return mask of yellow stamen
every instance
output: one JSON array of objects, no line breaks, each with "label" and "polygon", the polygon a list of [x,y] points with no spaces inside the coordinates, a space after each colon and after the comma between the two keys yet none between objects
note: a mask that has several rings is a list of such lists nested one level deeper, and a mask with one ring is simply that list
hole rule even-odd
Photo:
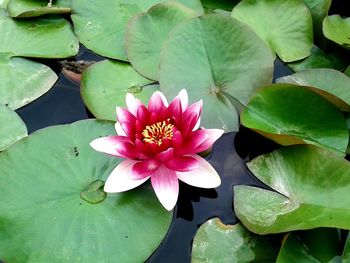
[{"label": "yellow stamen", "polygon": [[169,124],[169,120],[164,120],[166,121],[162,121],[146,126],[144,130],[142,131],[143,141],[147,143],[155,143],[159,146],[161,145],[164,139],[171,139],[173,136],[173,129],[174,125],[170,123]]}]

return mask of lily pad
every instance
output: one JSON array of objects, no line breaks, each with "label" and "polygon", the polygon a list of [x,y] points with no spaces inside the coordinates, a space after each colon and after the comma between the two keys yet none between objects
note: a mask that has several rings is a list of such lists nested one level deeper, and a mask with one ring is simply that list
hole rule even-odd
[{"label": "lily pad", "polygon": [[338,15],[333,15],[331,16],[327,16],[323,21],[323,32],[326,38],[327,38],[344,47],[345,48],[350,49],[350,18],[343,19],[343,18]]},{"label": "lily pad", "polygon": [[0,104],[5,105],[13,109],[17,109],[33,101],[48,91],[54,84],[58,78],[56,74],[51,69],[45,65],[22,58],[14,57],[10,58],[0,55]]},{"label": "lily pad", "polygon": [[66,20],[59,18],[44,18],[38,19],[16,20],[12,19],[9,17],[0,17],[0,33],[1,37],[0,48],[0,53],[8,53],[14,56],[34,57],[43,58],[62,58],[74,56],[78,53],[79,45],[78,41],[73,32],[71,25]]},{"label": "lily pad", "polygon": [[54,1],[52,6],[48,6],[48,0],[10,0],[7,6],[8,13],[12,17],[20,18],[33,17],[50,14],[61,14],[70,13],[71,11],[70,4],[71,6],[71,0],[58,0]]},{"label": "lily pad", "polygon": [[221,9],[222,10],[231,11],[233,8],[240,0],[204,0],[200,1],[202,2],[204,9],[208,11],[211,10]]},{"label": "lily pad", "polygon": [[350,77],[350,66],[349,66],[345,69],[344,74]]},{"label": "lily pad", "polygon": [[103,183],[120,159],[96,152],[89,146],[89,142],[99,136],[115,134],[113,123],[93,120],[85,120],[73,124],[47,128],[27,137],[0,154],[0,174],[2,183],[0,187],[0,197],[2,201],[0,205],[0,242],[1,260],[9,262],[143,262],[152,254],[166,234],[172,215],[162,208],[150,186],[146,185],[135,190],[105,197],[102,190]]},{"label": "lily pad", "polygon": [[310,69],[308,70],[302,71],[289,76],[283,77],[276,80],[276,82],[281,83],[289,83],[294,84],[314,87],[313,91],[325,97],[339,108],[345,111],[350,111],[350,78],[346,75],[338,71],[331,69]]},{"label": "lily pad", "polygon": [[193,242],[191,263],[207,262],[205,263],[216,262],[230,262],[234,263],[257,262],[274,262],[277,256],[279,247],[278,244],[278,239],[269,237],[264,237],[253,234],[246,229],[240,224],[230,225],[224,225],[217,217],[206,222],[199,228]]},{"label": "lily pad", "polygon": [[259,234],[275,233],[323,227],[330,227],[346,229],[350,229],[350,199],[348,194],[350,190],[350,163],[341,156],[325,149],[310,145],[295,145],[282,148],[271,153],[260,156],[247,164],[249,169],[257,178],[277,192],[250,186],[239,185],[234,187],[234,207],[236,215],[249,230]]},{"label": "lily pad", "polygon": [[314,36],[318,37],[319,38],[323,36],[322,31],[322,26],[323,20],[328,14],[328,12],[332,2],[332,0],[303,0],[305,4],[311,12],[313,24],[313,28]]},{"label": "lily pad", "polygon": [[311,50],[311,55],[303,60],[290,63],[288,65],[294,72],[298,72],[306,69],[317,68],[332,68],[338,70],[343,70],[346,66],[347,65],[345,59],[341,58],[339,55],[329,52],[325,53],[323,50],[318,47],[314,45]]},{"label": "lily pad", "polygon": [[257,131],[269,138],[283,145],[298,144],[304,143],[313,144],[335,151],[345,153],[348,144],[349,136],[347,128],[346,121],[341,112],[332,104],[323,97],[310,90],[305,87],[291,84],[274,84],[260,90],[252,99],[241,114],[241,121],[244,126]]},{"label": "lily pad", "polygon": [[151,79],[156,80],[158,79],[158,73],[160,58],[160,54],[164,41],[171,30],[178,24],[197,15],[194,11],[176,2],[165,2],[154,6],[146,13],[135,16],[128,24],[126,35],[126,49],[129,61],[136,70],[144,76]]},{"label": "lily pad", "polygon": [[310,55],[310,51],[313,43],[312,20],[311,15],[309,11],[302,1],[296,0],[286,0],[282,1],[278,0],[242,0],[232,11],[232,16],[251,26],[256,32],[284,62],[290,62],[302,59]]},{"label": "lily pad", "polygon": [[159,89],[158,85],[150,85],[152,81],[145,78],[135,71],[131,65],[124,62],[107,60],[93,64],[83,72],[81,83],[81,94],[85,104],[92,113],[99,119],[116,120],[116,114],[115,110],[116,106],[125,107],[125,96],[127,92],[131,92],[138,98],[145,103],[146,103],[155,90]]},{"label": "lily pad", "polygon": [[180,24],[172,30],[163,46],[159,75],[160,86],[162,91],[170,97],[174,96],[183,88],[187,89],[190,99],[194,100],[203,99],[203,106],[202,123],[205,128],[222,128],[228,131],[238,131],[238,116],[230,100],[233,99],[245,105],[254,91],[261,86],[270,84],[272,80],[273,60],[270,50],[248,26],[231,17],[211,14],[189,20]]},{"label": "lily pad", "polygon": [[[72,3],[72,18],[74,25],[74,30],[82,44],[96,53],[106,57],[127,61],[127,56],[125,50],[124,42],[126,26],[128,22],[134,15],[145,12],[154,5],[166,1],[162,0],[146,0],[142,1],[136,0],[100,0],[96,1],[84,0],[74,0]],[[200,0],[179,0],[177,1],[194,10],[200,15],[204,13]]]},{"label": "lily pad", "polygon": [[325,228],[320,228],[307,231],[303,231],[295,232],[288,234],[285,241],[283,243],[277,259],[275,263],[288,263],[292,262],[313,263],[341,263],[340,250],[341,245],[339,232],[337,229]]},{"label": "lily pad", "polygon": [[350,261],[350,237],[349,233],[345,244],[345,245],[342,257],[342,263],[349,263]]},{"label": "lily pad", "polygon": [[18,116],[16,112],[9,108],[5,106],[0,105],[0,124],[1,122],[0,129],[0,151],[2,151],[7,148],[14,143],[19,140],[26,136],[27,136],[27,129],[25,124],[22,119]]}]

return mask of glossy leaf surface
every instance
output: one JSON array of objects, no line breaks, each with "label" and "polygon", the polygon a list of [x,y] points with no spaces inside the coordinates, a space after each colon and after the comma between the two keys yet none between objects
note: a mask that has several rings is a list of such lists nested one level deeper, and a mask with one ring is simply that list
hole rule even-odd
[{"label": "glossy leaf surface", "polygon": [[91,112],[99,119],[116,120],[116,106],[125,107],[125,97],[127,92],[131,92],[145,103],[146,103],[154,91],[158,89],[158,86],[147,86],[153,82],[145,78],[135,71],[129,63],[106,60],[94,64],[85,70],[82,76],[81,87],[81,92],[84,102]]},{"label": "glossy leaf surface", "polygon": [[197,15],[196,12],[176,2],[166,2],[154,6],[146,13],[135,16],[128,24],[126,35],[126,49],[129,61],[136,70],[143,75],[148,78],[156,80],[158,79],[158,74],[160,58],[160,54],[164,41],[171,30],[178,24]]},{"label": "glossy leaf surface", "polygon": [[344,74],[338,71],[332,69],[323,69],[311,69],[299,72],[292,75],[280,78],[275,81],[281,83],[288,83],[306,86],[315,87],[314,91],[323,96],[336,105],[342,110],[346,111],[350,111],[350,78]]},{"label": "glossy leaf surface", "polygon": [[48,6],[48,0],[42,0],[40,1],[36,0],[10,0],[7,6],[8,13],[12,17],[22,18],[27,17],[35,17],[43,15],[52,14],[61,14],[70,13],[71,11],[70,4],[71,6],[71,0],[59,0],[53,1],[53,6]]},{"label": "glossy leaf surface", "polygon": [[5,105],[13,109],[19,108],[27,104],[36,99],[48,91],[55,83],[58,77],[50,68],[45,65],[25,59],[16,57],[10,58],[2,57],[0,56],[0,104]]},{"label": "glossy leaf surface", "polygon": [[284,62],[289,62],[298,60],[306,57],[310,54],[310,50],[312,46],[313,39],[312,26],[312,19],[309,11],[302,1],[296,0],[286,0],[282,1],[276,0],[242,0],[232,11],[232,16],[251,26],[256,32]]},{"label": "glossy leaf surface", "polygon": [[2,151],[7,148],[14,143],[19,140],[26,136],[27,136],[27,129],[25,124],[22,119],[18,116],[16,112],[6,106],[0,105],[0,124],[1,122],[0,129],[0,151]]},{"label": "glossy leaf surface", "polygon": [[241,121],[244,126],[262,133],[269,138],[283,145],[297,144],[304,143],[313,144],[339,152],[345,152],[348,144],[349,136],[345,119],[340,111],[332,104],[324,98],[316,93],[304,87],[291,84],[275,84],[268,87],[263,88],[255,95],[241,114]]},{"label": "glossy leaf surface", "polygon": [[14,20],[8,17],[0,17],[0,33],[1,37],[0,48],[0,53],[8,53],[14,56],[34,57],[43,58],[64,58],[73,56],[77,54],[79,47],[78,41],[73,32],[71,25],[66,20],[59,18],[48,18],[19,20]]},{"label": "glossy leaf surface", "polygon": [[325,36],[329,39],[342,46],[345,48],[350,49],[350,18],[346,18],[344,19],[338,15],[333,15],[331,16],[327,16],[323,21],[323,32]]},{"label": "glossy leaf surface", "polygon": [[[72,3],[72,18],[74,25],[74,29],[81,43],[88,48],[101,55],[107,57],[127,61],[127,57],[124,44],[126,26],[128,22],[134,15],[145,12],[154,5],[166,1],[158,0],[146,0],[142,1],[136,0],[100,0],[96,1],[84,0],[74,0]],[[177,0],[189,8],[193,9],[199,14],[203,14],[203,8],[199,0]]]},{"label": "glossy leaf surface", "polygon": [[261,86],[271,83],[272,77],[273,59],[270,51],[266,45],[259,39],[257,35],[244,24],[233,18],[220,15],[207,15],[189,20],[179,25],[173,29],[163,47],[159,73],[161,90],[169,97],[173,97],[183,88],[187,89],[191,100],[203,99],[203,106],[202,123],[205,128],[222,128],[228,131],[238,130],[238,117],[230,99],[237,101],[245,105],[254,91]]},{"label": "glossy leaf surface", "polygon": [[230,225],[224,225],[219,218],[214,218],[206,222],[199,228],[193,241],[192,254],[192,258],[191,262],[195,263],[204,262],[210,263],[213,262],[231,262],[235,263],[254,262],[266,263],[275,261],[279,247],[278,240],[270,237],[265,237],[256,235],[250,232],[240,224]]},{"label": "glossy leaf surface", "polygon": [[234,187],[234,207],[236,215],[249,230],[259,234],[275,233],[322,227],[330,227],[350,229],[350,199],[347,194],[350,190],[350,163],[339,155],[312,145],[297,145],[282,148],[271,153],[260,156],[247,164],[251,172],[260,180],[274,190],[263,189],[255,187],[242,185]]},{"label": "glossy leaf surface", "polygon": [[[0,195],[2,201],[0,205],[0,245],[1,259],[6,262],[144,262],[155,250],[165,235],[171,220],[172,215],[162,208],[151,188],[147,185],[128,192],[101,197],[103,182],[120,160],[94,151],[88,144],[97,137],[115,134],[113,123],[85,120],[68,125],[46,128],[31,135],[0,154],[0,174],[1,178]],[[99,203],[93,204],[84,200],[94,201],[97,197]]]}]

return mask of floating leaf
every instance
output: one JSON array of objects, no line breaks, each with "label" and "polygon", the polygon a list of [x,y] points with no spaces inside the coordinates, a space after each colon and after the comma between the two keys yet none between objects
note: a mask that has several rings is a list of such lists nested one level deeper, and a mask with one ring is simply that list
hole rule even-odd
[{"label": "floating leaf", "polygon": [[323,32],[326,38],[327,38],[344,47],[345,48],[350,49],[350,18],[343,19],[343,18],[338,15],[333,15],[331,16],[327,16],[323,21]]},{"label": "floating leaf", "polygon": [[330,149],[334,151],[345,152],[348,144],[349,136],[345,119],[340,111],[323,97],[304,87],[290,84],[275,84],[260,90],[252,99],[241,114],[241,121],[244,126],[259,132],[271,139],[283,145],[306,143],[313,144]]},{"label": "floating leaf", "polygon": [[10,58],[0,55],[0,104],[5,105],[13,109],[17,109],[33,101],[48,91],[54,84],[58,78],[56,74],[51,69],[45,65],[25,59],[16,57]]},{"label": "floating leaf", "polygon": [[153,82],[145,78],[135,71],[129,63],[106,60],[94,64],[86,69],[82,75],[81,88],[81,94],[85,104],[92,113],[99,119],[116,120],[116,114],[115,110],[116,106],[125,107],[125,96],[127,92],[131,92],[142,101],[146,103],[154,91],[159,89],[157,85],[147,86]]},{"label": "floating leaf", "polygon": [[236,215],[249,230],[261,234],[285,232],[295,230],[310,229],[320,227],[332,227],[350,229],[350,199],[348,194],[350,190],[350,163],[339,155],[312,145],[296,145],[282,148],[269,154],[262,155],[247,164],[249,169],[257,178],[277,192],[250,186],[239,185],[234,187],[234,206]]},{"label": "floating leaf", "polygon": [[240,224],[232,225],[224,225],[217,217],[206,222],[199,228],[193,242],[191,263],[208,262],[232,262],[236,263],[253,262],[274,262],[277,256],[279,247],[277,239],[273,239],[270,237],[264,237],[253,234],[246,229]]},{"label": "floating leaf", "polygon": [[129,61],[138,72],[148,78],[156,80],[158,79],[158,71],[160,59],[160,52],[162,48],[164,40],[165,40],[171,30],[178,24],[186,20],[196,16],[196,13],[192,10],[176,2],[166,2],[154,6],[146,13],[135,16],[128,24],[126,35],[126,49]]},{"label": "floating leaf", "polygon": [[40,0],[42,1],[34,0],[10,0],[7,6],[8,13],[12,17],[22,18],[29,17],[35,17],[48,14],[63,14],[72,12],[70,7],[71,1],[69,0],[58,0],[54,1],[52,6],[48,6],[48,0]]},{"label": "floating leaf", "polygon": [[345,244],[345,245],[342,257],[342,263],[349,263],[350,261],[350,237],[349,233]]},{"label": "floating leaf", "polygon": [[[74,25],[74,29],[81,43],[88,48],[101,55],[107,57],[127,61],[127,58],[124,45],[124,38],[126,26],[128,22],[134,15],[145,12],[151,7],[157,3],[166,2],[163,0],[146,0],[142,1],[134,0],[100,0],[96,1],[84,0],[74,0],[72,3],[72,9],[73,11],[72,18]],[[177,1],[194,10],[199,14],[204,13],[200,0],[179,0]]]},{"label": "floating leaf", "polygon": [[281,83],[288,83],[306,86],[314,87],[313,91],[323,96],[336,105],[342,110],[346,111],[350,111],[350,78],[344,74],[338,71],[331,69],[311,69],[302,71],[289,76],[283,77],[276,80],[276,82]]},{"label": "floating leaf", "polygon": [[341,247],[339,231],[337,229],[325,228],[320,228],[307,231],[303,231],[295,232],[288,234],[285,241],[284,241],[278,256],[276,263],[298,262],[307,263],[322,263],[326,262],[333,263],[341,263],[340,254],[340,247]]},{"label": "floating leaf", "polygon": [[0,129],[0,151],[2,151],[17,141],[21,139],[26,136],[27,136],[27,129],[25,124],[15,111],[5,106],[0,105],[0,124],[1,122]]},{"label": "floating leaf", "polygon": [[326,53],[321,49],[314,45],[311,50],[311,55],[303,60],[290,63],[288,65],[294,72],[298,72],[306,69],[315,68],[331,68],[339,70],[343,70],[346,66],[346,64],[345,60],[340,57],[339,55],[331,53],[330,52]]},{"label": "floating leaf", "polygon": [[313,24],[313,31],[315,36],[319,37],[323,36],[322,31],[322,25],[323,19],[327,16],[332,0],[303,0],[305,4],[311,12]]},{"label": "floating leaf", "polygon": [[345,74],[350,77],[350,66],[349,66],[345,69],[344,74]]},{"label": "floating leaf", "polygon": [[0,53],[9,53],[14,56],[49,58],[61,58],[75,56],[78,52],[79,44],[73,32],[70,24],[66,20],[59,18],[48,18],[19,20],[14,20],[8,17],[0,17],[0,33],[1,37],[0,48]]},{"label": "floating leaf", "polygon": [[203,0],[201,1],[205,10],[214,10],[219,9],[229,11],[231,11],[235,5],[240,1],[238,0],[219,0],[221,1],[215,0]]},{"label": "floating leaf", "polygon": [[286,0],[282,1],[278,0],[242,0],[232,11],[232,16],[246,23],[253,28],[256,32],[284,62],[289,62],[298,60],[309,56],[313,41],[312,24],[312,19],[309,11],[302,1],[296,0]]},{"label": "floating leaf", "polygon": [[203,99],[203,106],[202,123],[205,128],[222,128],[228,131],[238,130],[238,116],[230,100],[233,99],[245,105],[254,91],[261,86],[271,83],[272,79],[273,59],[270,51],[262,41],[247,26],[235,19],[220,15],[206,15],[201,17],[192,19],[182,23],[172,30],[163,47],[159,75],[161,89],[169,98],[173,97],[183,88],[187,89],[189,96],[193,100]]},{"label": "floating leaf", "polygon": [[103,183],[120,160],[94,151],[89,145],[90,141],[100,136],[115,134],[113,123],[101,122],[94,120],[85,120],[69,125],[52,127],[39,131],[24,139],[0,154],[0,174],[2,183],[0,187],[0,232],[1,238],[0,243],[1,259],[6,262],[143,262],[152,254],[166,234],[172,215],[162,208],[150,187],[146,185],[136,190],[104,197],[102,190]]}]

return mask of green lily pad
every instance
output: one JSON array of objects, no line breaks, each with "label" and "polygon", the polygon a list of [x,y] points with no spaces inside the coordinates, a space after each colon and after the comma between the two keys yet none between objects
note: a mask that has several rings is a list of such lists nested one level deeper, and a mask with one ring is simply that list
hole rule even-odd
[{"label": "green lily pad", "polygon": [[19,140],[26,136],[27,136],[27,129],[25,124],[22,119],[18,116],[16,112],[9,108],[5,106],[0,105],[0,124],[1,122],[0,129],[0,151],[2,151],[7,148],[14,143]]},{"label": "green lily pad", "polygon": [[116,114],[115,110],[116,106],[125,107],[125,97],[127,92],[131,92],[138,98],[145,103],[146,103],[155,90],[159,89],[158,85],[150,85],[152,81],[145,78],[135,71],[130,64],[123,62],[107,60],[100,62],[98,62],[87,68],[83,73],[81,83],[81,93],[84,103],[88,108],[97,118],[116,121]]},{"label": "green lily pad", "polygon": [[339,231],[337,229],[325,228],[320,228],[307,231],[303,231],[295,232],[288,234],[287,238],[283,243],[277,259],[275,263],[288,263],[292,262],[313,263],[341,263],[340,248],[341,247]]},{"label": "green lily pad", "polygon": [[349,233],[345,244],[345,245],[342,257],[342,263],[349,263],[350,261],[350,237]]},{"label": "green lily pad", "polygon": [[206,11],[219,9],[229,11],[231,11],[233,8],[240,0],[203,0],[201,1],[203,5],[203,6]]},{"label": "green lily pad", "polygon": [[73,32],[71,25],[66,20],[59,18],[48,18],[19,20],[14,20],[9,17],[0,17],[0,33],[1,37],[0,46],[0,53],[9,53],[13,56],[35,57],[42,58],[62,58],[74,56],[78,53],[79,45],[78,41]]},{"label": "green lily pad", "polygon": [[256,32],[284,62],[290,62],[302,59],[310,55],[310,51],[313,43],[312,20],[311,15],[309,11],[302,1],[296,0],[286,0],[282,1],[278,0],[242,0],[232,11],[232,16],[251,26]]},{"label": "green lily pad", "polygon": [[340,111],[332,104],[323,97],[304,87],[291,84],[275,84],[260,90],[252,99],[241,114],[241,121],[244,126],[257,131],[269,138],[283,145],[306,143],[315,145],[339,152],[345,152],[348,144],[349,136],[345,119]]},{"label": "green lily pad", "polygon": [[[142,1],[136,0],[100,0],[96,1],[84,0],[74,0],[72,3],[72,18],[74,25],[74,30],[82,44],[96,53],[106,57],[127,61],[127,56],[125,50],[124,42],[126,26],[128,22],[134,15],[145,12],[154,5],[166,1],[162,0],[146,0]],[[194,10],[200,15],[204,12],[200,0],[179,0],[177,1]]]},{"label": "green lily pad", "polygon": [[156,80],[158,79],[158,71],[160,59],[160,54],[164,41],[171,30],[178,24],[197,15],[194,11],[176,2],[165,2],[154,6],[146,13],[135,16],[128,24],[126,35],[126,51],[130,62],[135,69],[144,76],[151,79]]},{"label": "green lily pad", "polygon": [[327,16],[323,21],[323,32],[326,38],[327,38],[344,47],[345,48],[350,49],[350,18],[343,19],[343,18],[338,15],[333,15],[331,16]]},{"label": "green lily pad", "polygon": [[273,59],[269,49],[249,27],[235,19],[225,16],[211,14],[185,21],[173,29],[163,46],[159,75],[160,86],[162,91],[169,97],[173,97],[183,88],[187,89],[190,100],[195,101],[203,98],[203,104],[202,125],[209,128],[222,128],[228,131],[238,131],[238,116],[230,100],[234,99],[245,106],[253,92],[261,86],[270,84],[272,80]]},{"label": "green lily pad", "polygon": [[276,82],[281,83],[289,83],[294,84],[314,87],[313,91],[325,97],[339,108],[344,111],[350,111],[350,78],[346,75],[338,71],[331,69],[310,69],[308,70],[302,71],[289,76],[283,77],[276,80]]},{"label": "green lily pad", "polygon": [[[150,186],[146,185],[125,193],[103,196],[101,186],[120,159],[96,152],[88,144],[96,137],[115,134],[113,123],[93,120],[85,120],[73,124],[46,128],[22,140],[0,154],[0,174],[2,183],[0,187],[0,236],[0,249],[1,259],[6,262],[143,262],[152,254],[166,234],[172,215],[162,208]],[[92,190],[96,191],[94,196]]]},{"label": "green lily pad", "polygon": [[350,163],[341,156],[325,149],[310,145],[293,145],[295,146],[284,147],[271,153],[260,156],[247,164],[249,169],[257,178],[277,192],[250,186],[239,185],[234,187],[234,207],[236,215],[249,230],[259,234],[275,233],[323,227],[330,227],[350,229],[350,199],[348,194],[350,190]]},{"label": "green lily pad", "polygon": [[290,63],[288,63],[288,65],[294,72],[298,72],[306,69],[317,68],[332,68],[338,70],[342,70],[346,67],[347,63],[344,58],[343,60],[339,55],[328,52],[326,53],[321,49],[314,45],[311,50],[311,55],[303,60]]},{"label": "green lily pad", "polygon": [[8,13],[12,17],[20,18],[33,17],[50,14],[61,14],[70,13],[71,11],[70,4],[71,6],[71,0],[58,0],[54,1],[52,6],[48,6],[48,0],[10,0],[7,6]]},{"label": "green lily pad", "polygon": [[48,91],[54,84],[58,78],[56,74],[51,69],[45,65],[22,58],[15,57],[9,58],[0,55],[0,104],[5,105],[13,109],[17,109],[33,101]]},{"label": "green lily pad", "polygon": [[303,1],[310,11],[312,16],[314,37],[315,35],[318,39],[319,38],[323,36],[322,31],[322,26],[323,20],[328,14],[328,12],[332,2],[332,0],[303,0]]},{"label": "green lily pad", "polygon": [[193,242],[191,263],[207,262],[205,263],[216,262],[231,262],[235,263],[256,262],[274,262],[277,256],[279,247],[278,244],[278,240],[267,237],[258,236],[250,232],[240,224],[230,225],[224,225],[217,217],[204,223],[198,230]]}]

